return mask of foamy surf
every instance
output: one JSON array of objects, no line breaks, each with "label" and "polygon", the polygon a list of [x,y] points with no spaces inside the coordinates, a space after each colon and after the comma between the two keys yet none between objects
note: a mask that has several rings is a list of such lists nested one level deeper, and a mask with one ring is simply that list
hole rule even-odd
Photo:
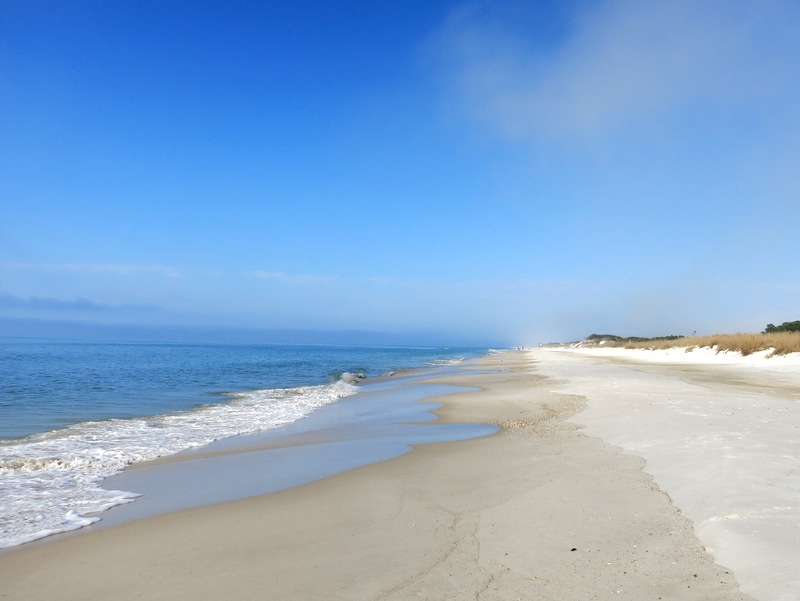
[{"label": "foamy surf", "polygon": [[133,501],[138,496],[135,492],[107,490],[99,486],[102,480],[121,471],[130,464],[150,460],[207,444],[220,439],[266,430],[301,419],[317,408],[355,393],[357,386],[341,380],[333,384],[282,389],[270,389],[232,394],[230,402],[200,407],[192,411],[149,417],[86,422],[20,439],[0,441],[0,547],[9,547],[86,526],[100,519],[96,514],[115,506]]}]

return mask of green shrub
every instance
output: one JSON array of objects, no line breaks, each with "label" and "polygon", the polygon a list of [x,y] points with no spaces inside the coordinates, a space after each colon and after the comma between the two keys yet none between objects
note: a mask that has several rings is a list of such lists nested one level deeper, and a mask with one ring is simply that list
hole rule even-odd
[{"label": "green shrub", "polygon": [[794,321],[790,322],[783,322],[780,326],[776,326],[773,324],[767,324],[766,329],[762,332],[765,334],[781,332],[800,332],[800,321]]}]

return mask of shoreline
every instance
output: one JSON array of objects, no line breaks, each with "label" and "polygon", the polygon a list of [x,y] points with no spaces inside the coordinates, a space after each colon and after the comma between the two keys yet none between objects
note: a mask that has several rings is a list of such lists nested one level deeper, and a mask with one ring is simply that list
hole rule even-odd
[{"label": "shoreline", "polygon": [[438,420],[434,412],[441,403],[430,402],[431,398],[443,399],[466,388],[429,382],[431,373],[447,373],[448,369],[410,370],[391,379],[376,379],[369,381],[355,394],[319,408],[303,419],[261,432],[218,440],[208,445],[132,466],[103,482],[103,487],[138,491],[142,496],[134,502],[116,507],[102,514],[102,521],[91,527],[100,529],[172,512],[264,495],[299,486],[369,464],[385,461],[412,451],[414,445],[467,439],[491,434],[498,428],[475,423],[448,423]]},{"label": "shoreline", "polygon": [[[470,349],[298,348],[215,345],[201,350],[181,345],[174,355],[155,344],[131,350],[124,345],[71,345],[62,348],[22,344],[18,350],[24,364],[0,403],[4,429],[31,429],[35,432],[17,439],[3,439],[0,481],[0,549],[12,548],[57,534],[101,526],[120,508],[121,515],[139,510],[148,487],[114,485],[116,475],[129,474],[196,449],[210,449],[226,439],[233,447],[253,435],[277,430],[298,421],[303,424],[319,422],[318,415],[329,414],[324,408],[342,399],[381,387],[381,376],[392,368],[413,365],[420,369],[447,371],[447,365],[473,357]],[[109,385],[89,388],[81,402],[76,392],[80,382],[93,380],[92,356],[99,351],[106,359],[100,378]],[[157,359],[158,369],[147,376],[154,381],[152,398],[145,393],[141,404],[131,406],[131,385],[146,391],[145,374],[150,361]],[[61,360],[72,366],[63,398],[52,387]],[[183,507],[233,500],[237,494],[189,500]],[[51,353],[55,363],[31,370],[37,352]],[[121,357],[132,365],[130,374],[115,381],[113,375]],[[281,487],[276,485],[240,491],[239,497],[268,493]],[[386,387],[413,379],[413,372],[406,369],[388,381]],[[66,423],[37,434],[35,426],[42,426],[63,415]],[[93,412],[85,408],[97,403],[97,419],[68,423]],[[170,491],[167,511],[181,508],[176,492]],[[241,488],[254,478],[235,478],[231,484]],[[157,513],[160,505],[149,497],[143,500]],[[329,422],[347,421],[344,409]],[[193,489],[209,488],[196,478]],[[349,366],[355,376],[332,366]],[[386,421],[397,408],[385,407]],[[434,417],[421,410],[420,422]],[[128,416],[113,416],[126,407]],[[49,408],[37,408],[49,397]],[[417,396],[432,396],[434,390]],[[178,371],[172,379],[171,366]],[[364,422],[358,415],[352,422]],[[329,475],[333,469],[317,475]]]},{"label": "shoreline", "polygon": [[441,405],[437,424],[480,423],[502,426],[497,433],[480,438],[415,445],[413,452],[267,495],[179,511],[42,544],[0,556],[0,583],[7,599],[217,599],[224,595],[244,599],[278,598],[397,599],[619,598],[620,592],[636,598],[751,599],[740,592],[731,570],[716,564],[694,535],[692,524],[642,469],[645,462],[579,430],[578,426],[565,419],[586,406],[581,396],[552,391],[564,382],[539,375],[529,352],[490,355],[455,373],[429,381],[481,390],[424,399]]},{"label": "shoreline", "polygon": [[490,434],[498,428],[479,424],[454,424],[434,423],[438,418],[433,412],[441,403],[425,402],[431,397],[443,397],[466,388],[425,382],[433,376],[450,374],[461,362],[393,372],[391,376],[376,376],[363,380],[356,392],[319,407],[303,418],[261,431],[222,438],[211,443],[128,465],[124,470],[103,479],[97,486],[111,494],[123,495],[132,500],[82,516],[97,520],[82,527],[59,531],[15,545],[0,548],[0,556],[33,546],[172,512],[258,496],[301,485],[363,465],[387,460],[411,451],[414,443],[458,440]]}]

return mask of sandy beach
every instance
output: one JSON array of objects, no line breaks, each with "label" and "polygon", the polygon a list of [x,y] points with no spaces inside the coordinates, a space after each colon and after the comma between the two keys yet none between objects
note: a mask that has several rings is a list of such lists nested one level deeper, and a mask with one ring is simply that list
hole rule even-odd
[{"label": "sandy beach", "polygon": [[733,570],[743,591],[759,599],[787,601],[800,599],[800,413],[800,358],[797,354],[769,357],[766,351],[743,357],[737,353],[717,353],[710,349],[649,351],[620,349],[587,348],[576,351],[553,350],[537,352],[539,373],[559,377],[565,383],[554,388],[565,393],[587,395],[587,410],[571,418],[587,435],[598,437],[646,460],[645,470],[693,523],[699,539],[718,561]]},{"label": "sandy beach", "polygon": [[[718,517],[733,509],[713,503],[761,503],[770,486],[753,489],[746,475],[762,459],[742,460],[738,439],[727,440],[733,463],[708,464],[719,452],[712,446],[692,463],[697,448],[683,444],[699,437],[694,422],[665,425],[664,415],[644,408],[679,397],[700,407],[713,389],[713,406],[738,401],[745,389],[787,417],[797,390],[779,374],[766,374],[771,385],[759,388],[761,369],[737,371],[740,380],[730,385],[731,372],[640,363],[631,358],[538,350],[492,355],[434,383],[481,389],[428,399],[444,403],[438,423],[475,423],[502,426],[496,434],[467,440],[416,445],[413,452],[274,493],[178,511],[29,546],[0,556],[0,593],[5,600],[248,599],[436,600],[582,599],[797,599],[797,584],[783,568],[765,571],[742,558],[753,550],[771,560],[781,552],[798,552],[790,531],[778,550],[771,534],[751,548],[749,539],[721,535],[703,509]],[[719,431],[752,418],[747,414],[722,424]],[[796,486],[781,502],[799,505]],[[769,452],[796,458],[795,448],[776,449]],[[701,493],[695,487],[708,484],[710,472],[719,476]],[[246,448],[240,454],[256,456],[258,449]]]}]

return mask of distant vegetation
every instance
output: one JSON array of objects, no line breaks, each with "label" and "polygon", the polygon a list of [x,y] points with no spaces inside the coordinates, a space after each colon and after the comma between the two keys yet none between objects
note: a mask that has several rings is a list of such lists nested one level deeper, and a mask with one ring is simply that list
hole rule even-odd
[{"label": "distant vegetation", "polygon": [[795,321],[791,322],[783,322],[780,326],[776,326],[772,324],[767,324],[766,328],[763,333],[765,334],[781,332],[800,332],[800,321]]},{"label": "distant vegetation", "polygon": [[800,321],[795,322],[785,322],[779,326],[769,324],[764,332],[759,334],[722,334],[710,336],[665,336],[652,338],[626,337],[593,334],[585,340],[589,343],[613,347],[651,349],[686,348],[687,351],[696,348],[711,348],[717,351],[734,351],[746,356],[756,352],[770,350],[772,351],[769,356],[800,352]]},{"label": "distant vegetation", "polygon": [[686,338],[682,335],[671,335],[652,338],[636,337],[622,337],[614,335],[604,334],[592,334],[586,339],[589,341],[596,342],[600,342],[604,341],[609,342],[637,342],[660,341],[668,341]]}]

